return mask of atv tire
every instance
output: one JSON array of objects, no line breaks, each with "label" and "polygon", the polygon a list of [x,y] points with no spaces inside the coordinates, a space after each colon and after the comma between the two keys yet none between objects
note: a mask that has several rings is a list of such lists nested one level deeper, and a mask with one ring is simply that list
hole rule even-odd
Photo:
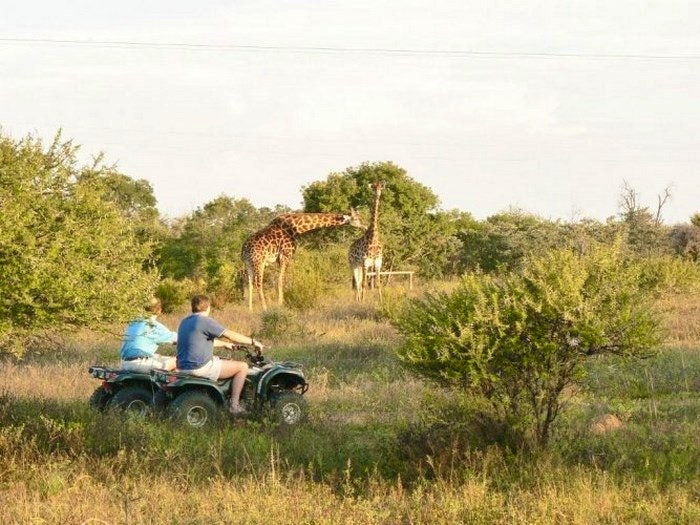
[{"label": "atv tire", "polygon": [[272,403],[272,420],[280,427],[295,428],[306,420],[308,410],[306,401],[301,393],[290,391],[278,392],[273,398]]},{"label": "atv tire", "polygon": [[175,422],[195,428],[202,428],[212,426],[219,417],[221,412],[219,407],[215,401],[206,393],[199,391],[189,391],[181,394],[174,399],[170,404],[168,410],[170,416]]},{"label": "atv tire", "polygon": [[153,396],[151,391],[142,386],[127,386],[117,391],[107,405],[107,408],[119,409],[142,417],[147,415],[151,412],[153,400]]},{"label": "atv tire", "polygon": [[113,395],[102,387],[99,387],[94,391],[89,400],[89,406],[94,409],[99,411],[103,411],[106,407],[112,396]]}]

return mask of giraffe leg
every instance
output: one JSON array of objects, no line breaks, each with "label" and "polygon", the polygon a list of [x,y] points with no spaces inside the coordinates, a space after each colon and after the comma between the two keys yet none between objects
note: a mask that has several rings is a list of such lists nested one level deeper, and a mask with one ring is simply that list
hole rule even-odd
[{"label": "giraffe leg", "polygon": [[380,302],[384,301],[383,300],[382,291],[381,274],[380,276],[381,268],[381,262],[379,262],[375,267],[374,271],[376,276],[375,278],[376,280],[376,286],[378,291]]},{"label": "giraffe leg", "polygon": [[353,269],[353,284],[355,300],[360,303],[361,297],[364,275],[362,267],[357,267]]},{"label": "giraffe leg", "polygon": [[364,266],[363,271],[363,276],[361,284],[360,298],[360,302],[364,302],[366,290],[368,286],[370,277],[369,278],[368,272],[369,274],[369,268]]},{"label": "giraffe leg", "polygon": [[283,292],[284,288],[284,279],[289,263],[289,258],[280,258],[280,263],[278,283],[278,305],[281,306],[284,304]]},{"label": "giraffe leg", "polygon": [[248,302],[249,310],[252,311],[253,307],[253,276],[251,271],[247,271],[248,291]]},{"label": "giraffe leg", "polygon": [[[264,274],[262,268],[254,273],[253,285],[258,294],[261,304],[263,310],[267,310],[263,287],[263,278]],[[252,289],[250,302],[252,310]]]}]

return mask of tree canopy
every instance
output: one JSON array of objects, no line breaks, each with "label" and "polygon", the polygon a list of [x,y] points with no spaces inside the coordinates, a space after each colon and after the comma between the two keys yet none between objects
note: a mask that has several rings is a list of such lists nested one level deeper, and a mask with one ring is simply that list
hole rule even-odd
[{"label": "tree canopy", "polygon": [[304,210],[311,212],[326,212],[347,210],[352,207],[361,211],[369,224],[374,196],[370,184],[378,180],[384,183],[380,204],[380,237],[384,247],[384,269],[416,268],[434,277],[440,277],[453,263],[462,244],[454,233],[474,221],[469,214],[455,211],[444,212],[439,209],[439,199],[430,189],[409,177],[404,169],[390,162],[378,162],[347,168],[343,173],[331,173],[325,181],[315,182],[303,188]]},{"label": "tree canopy", "polygon": [[59,134],[46,149],[40,140],[29,136],[19,141],[0,135],[0,268],[0,347],[5,352],[20,353],[28,339],[50,329],[60,330],[84,326],[97,327],[104,323],[123,320],[141,311],[147,297],[156,288],[157,272],[144,269],[143,264],[150,256],[152,246],[138,240],[132,223],[110,199],[102,177],[115,175],[114,169],[96,162],[89,166],[78,166],[77,149],[70,141],[62,141]]}]

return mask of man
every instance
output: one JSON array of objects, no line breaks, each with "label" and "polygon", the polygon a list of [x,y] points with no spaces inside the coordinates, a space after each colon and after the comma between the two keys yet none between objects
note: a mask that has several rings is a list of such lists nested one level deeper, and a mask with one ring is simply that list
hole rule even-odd
[{"label": "man", "polygon": [[245,413],[245,409],[240,406],[240,395],[244,385],[248,369],[248,363],[240,361],[223,359],[213,355],[214,346],[225,346],[223,339],[233,343],[250,344],[262,350],[263,345],[250,337],[225,328],[211,317],[211,301],[206,295],[195,295],[191,301],[192,314],[184,319],[180,323],[177,334],[177,371],[214,380],[233,378],[232,386],[230,411],[232,415],[237,416]]},{"label": "man", "polygon": [[153,368],[160,368],[168,370],[174,370],[176,363],[176,358],[157,354],[159,344],[175,343],[177,334],[155,320],[162,312],[162,305],[159,299],[153,298],[145,309],[148,315],[134,320],[127,325],[124,336],[124,341],[120,351],[122,369],[146,373]]}]

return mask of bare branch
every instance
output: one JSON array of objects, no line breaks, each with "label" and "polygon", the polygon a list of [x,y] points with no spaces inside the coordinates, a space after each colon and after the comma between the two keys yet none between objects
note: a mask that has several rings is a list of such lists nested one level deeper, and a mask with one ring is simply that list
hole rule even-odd
[{"label": "bare branch", "polygon": [[665,204],[672,198],[671,189],[671,185],[669,185],[664,188],[663,193],[657,196],[657,208],[654,220],[655,225],[659,225],[662,221],[661,216],[662,210]]}]

